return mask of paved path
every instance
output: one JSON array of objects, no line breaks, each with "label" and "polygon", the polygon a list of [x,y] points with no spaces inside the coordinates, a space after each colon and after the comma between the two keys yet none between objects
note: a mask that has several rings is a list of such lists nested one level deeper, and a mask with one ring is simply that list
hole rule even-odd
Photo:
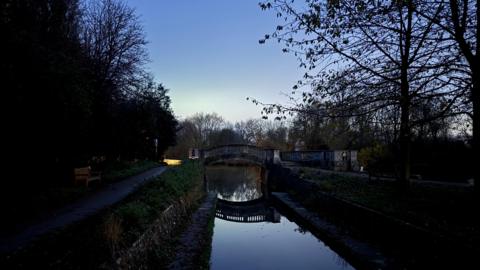
[{"label": "paved path", "polygon": [[119,182],[108,185],[103,189],[72,204],[64,207],[56,211],[50,216],[42,220],[28,226],[16,234],[6,237],[0,239],[0,252],[4,253],[13,251],[24,246],[34,239],[44,234],[86,218],[96,213],[104,208],[113,204],[121,200],[141,186],[155,177],[163,173],[167,167],[157,167],[144,172],[138,175],[130,177]]}]

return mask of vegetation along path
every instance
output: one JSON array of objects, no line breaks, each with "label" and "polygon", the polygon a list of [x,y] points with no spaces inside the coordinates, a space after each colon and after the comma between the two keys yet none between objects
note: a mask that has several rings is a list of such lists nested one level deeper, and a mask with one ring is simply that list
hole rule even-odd
[{"label": "vegetation along path", "polygon": [[72,223],[83,219],[96,213],[102,209],[119,201],[134,191],[140,186],[163,173],[167,167],[157,167],[128,178],[124,180],[110,185],[104,189],[94,194],[72,204],[64,207],[55,212],[52,216],[29,226],[20,232],[14,235],[0,239],[0,252],[9,252],[19,248],[27,244],[32,240],[41,235],[63,227]]}]

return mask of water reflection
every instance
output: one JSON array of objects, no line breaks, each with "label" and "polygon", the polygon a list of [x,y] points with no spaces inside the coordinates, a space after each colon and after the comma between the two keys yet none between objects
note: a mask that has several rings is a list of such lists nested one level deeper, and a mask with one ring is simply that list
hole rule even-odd
[{"label": "water reflection", "polygon": [[208,166],[206,169],[207,187],[208,191],[217,193],[219,198],[224,200],[237,202],[248,201],[260,198],[262,196],[261,185],[261,168],[257,166]]},{"label": "water reflection", "polygon": [[217,269],[227,269],[231,270],[240,269],[334,269],[355,269],[328,247],[309,232],[303,229],[299,229],[299,226],[284,216],[282,216],[279,223],[262,222],[260,223],[240,223],[228,221],[217,218],[216,217],[212,245],[212,251],[210,261],[212,270]]},{"label": "water reflection", "polygon": [[299,226],[262,197],[261,184],[261,167],[244,167],[212,166],[206,168],[207,184],[207,190],[217,192],[220,199],[217,204],[210,262],[211,269],[350,269],[354,268],[307,230]]},{"label": "water reflection", "polygon": [[258,199],[250,201],[244,202],[232,202],[219,199],[217,203],[215,216],[221,219],[236,222],[249,223],[262,222],[269,221],[267,222],[279,223],[281,218],[279,213],[272,207],[267,205],[264,199]]}]

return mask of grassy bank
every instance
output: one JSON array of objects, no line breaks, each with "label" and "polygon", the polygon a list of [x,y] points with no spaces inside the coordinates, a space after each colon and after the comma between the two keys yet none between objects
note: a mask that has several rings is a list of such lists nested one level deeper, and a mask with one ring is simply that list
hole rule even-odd
[{"label": "grassy bank", "polygon": [[118,220],[117,222],[121,223],[123,232],[121,241],[128,245],[138,238],[138,237],[158,215],[158,214],[172,203],[201,185],[203,178],[202,168],[200,164],[194,162],[190,162],[178,167],[171,168],[156,180],[148,183],[138,191],[130,196],[127,200],[123,202],[112,210],[110,218]]},{"label": "grassy bank", "polygon": [[153,180],[116,205],[111,207],[92,217],[67,227],[60,231],[43,237],[25,249],[6,256],[2,256],[1,263],[6,265],[1,269],[22,268],[75,269],[86,269],[108,267],[121,251],[130,247],[158,216],[167,207],[179,198],[198,191],[203,182],[203,168],[199,163],[190,162],[178,167],[171,168],[159,177]]},{"label": "grassy bank", "polygon": [[399,193],[397,187],[394,182],[386,181],[368,181],[363,178],[358,178],[332,173],[323,173],[311,168],[302,168],[298,172],[302,178],[316,183],[320,190],[336,197],[359,204],[413,224],[438,234],[452,236],[472,245],[478,244],[480,233],[475,219],[478,208],[475,207],[473,190],[459,187],[418,184],[413,184],[407,194]]}]

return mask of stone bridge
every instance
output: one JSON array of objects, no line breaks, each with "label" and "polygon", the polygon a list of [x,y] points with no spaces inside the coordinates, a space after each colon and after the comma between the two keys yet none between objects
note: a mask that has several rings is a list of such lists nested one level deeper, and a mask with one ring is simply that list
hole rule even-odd
[{"label": "stone bridge", "polygon": [[218,199],[217,203],[215,216],[221,219],[234,222],[247,223],[265,222],[266,221],[276,223],[280,222],[280,217],[279,213],[275,211],[273,207],[268,207],[263,197],[258,199],[244,202],[234,202]]},{"label": "stone bridge", "polygon": [[226,145],[218,146],[208,149],[201,150],[200,157],[204,160],[204,164],[226,163],[233,164],[243,164],[247,163],[249,164],[253,163],[261,166],[265,166],[274,162],[275,154],[276,150],[272,149],[266,149],[251,145],[235,144],[231,145]]}]

